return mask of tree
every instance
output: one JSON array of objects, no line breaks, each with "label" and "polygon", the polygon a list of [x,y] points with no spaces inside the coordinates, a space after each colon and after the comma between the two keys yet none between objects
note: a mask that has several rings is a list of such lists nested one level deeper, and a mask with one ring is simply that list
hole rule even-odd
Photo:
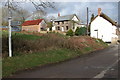
[{"label": "tree", "polygon": [[[94,19],[95,17],[93,13],[91,16],[90,23],[88,27],[88,32],[90,32],[90,27],[91,23]],[[89,33],[89,35],[90,35],[90,34]]]},{"label": "tree", "polygon": [[52,22],[47,22],[47,27],[50,28],[50,32],[52,29]]},{"label": "tree", "polygon": [[75,35],[78,36],[80,35],[80,31],[78,30],[80,30],[78,26],[75,32]]},{"label": "tree", "polygon": [[2,8],[2,26],[7,26],[8,24],[8,11],[6,7],[2,7],[1,10]]},{"label": "tree", "polygon": [[86,30],[87,32],[87,28],[85,27],[81,27],[79,31],[80,31],[80,35],[86,35],[87,34]]},{"label": "tree", "polygon": [[92,14],[91,17],[90,23],[94,20],[95,16],[94,18],[94,14]]},{"label": "tree", "polygon": [[[23,9],[22,8],[20,12],[18,12],[12,11],[12,20],[15,21],[20,21],[22,24],[26,19],[26,17],[27,19],[30,14],[27,10]],[[2,24],[3,26],[7,26],[8,24],[8,11],[7,7],[2,7]]]},{"label": "tree", "polygon": [[30,12],[24,9],[20,9],[22,10],[19,12],[15,12],[14,15],[13,20],[21,21],[22,23],[31,15]]},{"label": "tree", "polygon": [[[31,15],[30,12],[25,9],[22,8],[21,3],[21,2],[17,2],[16,0],[9,0],[9,2],[8,1],[8,0],[5,2],[6,3],[2,5],[4,11],[4,9],[6,10],[2,13],[6,15],[3,16],[3,20],[4,19],[2,24],[7,26],[9,24],[7,22],[9,21],[7,21],[9,16],[8,15],[8,5],[10,9],[12,19],[14,20],[18,20],[22,22],[24,22],[26,18],[27,18]],[[35,17],[35,19],[39,19],[41,16],[46,15],[46,11],[45,13],[46,8],[54,8],[55,10],[54,3],[55,2],[48,2],[40,0],[36,1],[38,0],[35,1],[33,0],[29,0],[31,2],[34,6],[36,10],[35,13],[40,13],[40,15]],[[29,1],[27,0],[23,0],[22,2],[24,2]],[[9,3],[9,5],[7,4]]]},{"label": "tree", "polygon": [[87,33],[86,34],[87,28],[85,27],[80,27],[82,28],[77,28],[75,32],[75,35],[78,36],[82,35],[86,35]]},{"label": "tree", "polygon": [[69,36],[73,36],[74,34],[73,35],[73,30],[71,29],[68,31],[67,31],[66,35]]}]

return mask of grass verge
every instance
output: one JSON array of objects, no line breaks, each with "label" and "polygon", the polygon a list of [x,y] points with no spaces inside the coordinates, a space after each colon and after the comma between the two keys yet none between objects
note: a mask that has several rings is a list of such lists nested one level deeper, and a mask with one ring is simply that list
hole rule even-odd
[{"label": "grass verge", "polygon": [[3,59],[2,62],[3,62],[2,66],[3,64],[3,77],[5,77],[9,76],[17,71],[18,71],[30,68],[37,66],[45,65],[46,64],[55,63],[66,60],[72,58],[73,58],[81,54],[83,54],[77,51],[75,51],[77,52],[66,49],[55,49],[57,50],[52,50],[45,52],[31,53],[33,54],[27,54],[19,56],[15,56],[11,58],[8,57]]},{"label": "grass verge", "polygon": [[88,53],[92,51],[99,50],[104,48],[108,46],[103,42],[101,40],[97,40],[92,38],[88,36],[70,37],[66,37],[66,36],[54,33],[49,33],[41,36],[41,34],[35,34],[37,35],[30,34],[16,33],[12,33],[12,47],[13,57],[11,58],[8,57],[8,37],[4,36],[7,34],[3,34],[4,37],[2,37],[2,55],[3,59],[2,61],[3,69],[2,67],[3,73],[3,77],[6,77],[11,75],[17,71],[20,71],[25,69],[32,68],[37,66],[41,66],[47,64],[55,63],[66,60],[79,56],[84,53]]}]

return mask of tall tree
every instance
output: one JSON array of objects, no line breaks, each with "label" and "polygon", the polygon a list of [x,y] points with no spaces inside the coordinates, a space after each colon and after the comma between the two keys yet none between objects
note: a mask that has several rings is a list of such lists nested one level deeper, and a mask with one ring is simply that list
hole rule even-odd
[{"label": "tall tree", "polygon": [[[12,20],[14,20],[24,22],[27,17],[31,15],[27,10],[24,9],[20,9],[22,10],[18,12],[12,10]],[[3,26],[7,26],[8,24],[8,11],[7,7],[2,7],[2,24]]]},{"label": "tall tree", "polygon": [[30,12],[24,9],[20,9],[22,10],[19,12],[15,12],[14,19],[12,20],[17,20],[22,22],[22,23],[31,15]]},{"label": "tall tree", "polygon": [[90,23],[94,20],[95,16],[94,18],[94,14],[91,15]]},{"label": "tall tree", "polygon": [[[13,19],[14,20],[18,20],[24,22],[26,18],[30,16],[31,15],[29,11],[26,10],[21,7],[21,2],[20,2],[16,0],[9,0],[11,1],[9,5],[8,5],[8,1],[4,2],[5,4],[2,6],[4,11],[3,12],[4,16],[3,17],[3,25],[9,25],[7,24],[8,20],[7,22],[8,18],[8,6],[10,7],[12,15],[11,15]],[[26,2],[27,1],[31,2],[34,6],[36,10],[36,11],[34,12],[38,14],[39,12],[39,15],[39,16],[36,16],[35,18],[40,18],[38,17],[41,16],[40,17],[44,15],[46,15],[46,11],[45,13],[46,8],[54,8],[55,10],[54,3],[55,2],[49,2],[41,0],[22,0],[22,2]],[[5,11],[4,9],[5,7]]]}]

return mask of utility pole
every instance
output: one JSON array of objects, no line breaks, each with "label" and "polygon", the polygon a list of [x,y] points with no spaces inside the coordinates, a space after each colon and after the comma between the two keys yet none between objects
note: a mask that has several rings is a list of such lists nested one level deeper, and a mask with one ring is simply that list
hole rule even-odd
[{"label": "utility pole", "polygon": [[9,14],[8,22],[9,26],[8,24],[9,30],[9,57],[12,57],[12,53],[11,42],[11,20],[12,20],[10,8],[10,1],[8,0],[8,16]]},{"label": "utility pole", "polygon": [[89,28],[88,21],[89,17],[88,12],[89,14],[88,10],[88,6],[87,9],[87,36],[88,34],[88,26]]}]

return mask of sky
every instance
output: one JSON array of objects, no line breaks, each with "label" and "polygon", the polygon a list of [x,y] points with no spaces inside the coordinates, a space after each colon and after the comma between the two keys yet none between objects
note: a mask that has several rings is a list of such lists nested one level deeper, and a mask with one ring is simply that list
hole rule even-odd
[{"label": "sky", "polygon": [[[57,17],[57,16],[59,12],[61,16],[73,14],[76,14],[84,24],[85,23],[86,23],[87,8],[88,6],[89,14],[88,12],[89,16],[89,20],[90,22],[91,15],[93,12],[96,17],[98,9],[99,8],[101,8],[103,13],[104,13],[109,16],[109,17],[115,21],[119,21],[117,20],[118,18],[118,2],[111,2],[113,1],[109,2],[99,2],[99,0],[97,0],[97,2],[93,0],[92,1],[92,2],[87,1],[89,0],[85,0],[86,2],[83,1],[83,2],[78,1],[74,2],[75,1],[71,0],[68,2],[67,0],[63,0],[59,2],[55,2],[54,6],[55,6],[56,9],[55,10],[50,8],[45,9],[45,11],[46,11],[48,15],[46,16],[52,16]],[[35,7],[29,2],[24,2],[20,4],[22,5],[22,9],[23,8],[31,12],[31,13],[35,11]]]},{"label": "sky", "polygon": [[[89,14],[88,12],[89,16],[89,20],[93,12],[96,17],[98,10],[98,8],[101,8],[103,13],[104,13],[109,16],[109,17],[115,21],[117,21],[118,17],[118,2],[55,2],[54,7],[55,5],[56,10],[49,8],[45,10],[47,12],[48,16],[52,16],[57,17],[57,16],[59,12],[61,16],[73,14],[77,14],[77,15],[84,24],[86,22],[87,8],[88,6]],[[22,8],[25,8],[30,11],[32,12],[35,11],[35,10],[34,6],[30,3],[24,4],[26,3],[23,3],[24,7]]]}]

